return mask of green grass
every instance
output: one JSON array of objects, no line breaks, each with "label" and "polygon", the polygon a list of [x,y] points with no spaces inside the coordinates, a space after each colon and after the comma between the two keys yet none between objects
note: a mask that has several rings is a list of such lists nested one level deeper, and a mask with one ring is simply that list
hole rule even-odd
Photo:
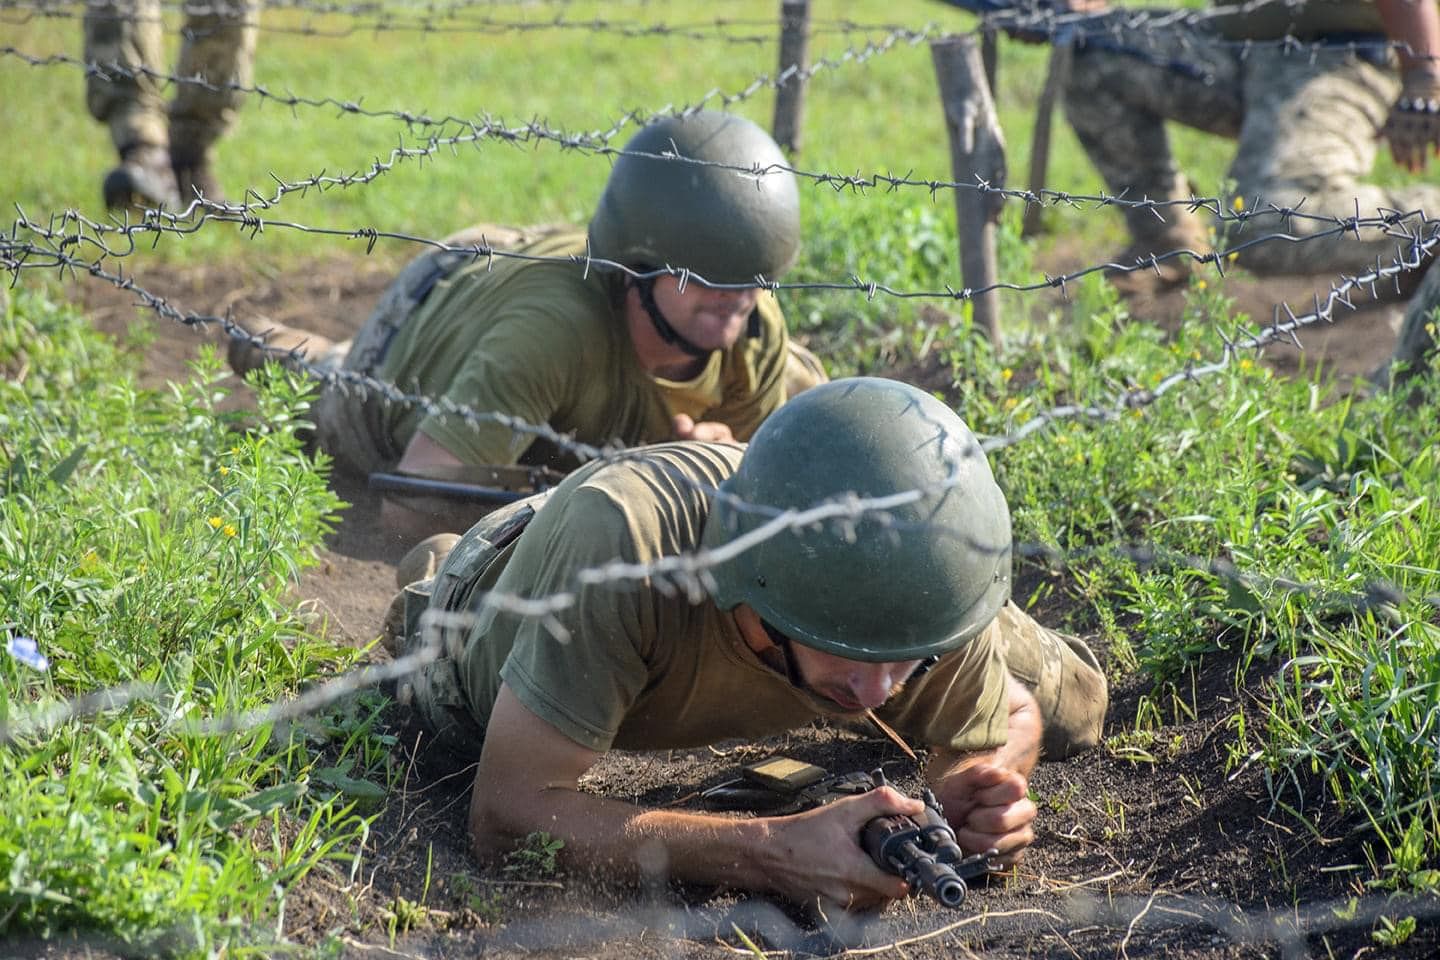
[{"label": "green grass", "polygon": [[[1093,623],[1108,632],[1119,667],[1142,670],[1181,700],[1190,671],[1234,662],[1238,676],[1260,667],[1266,728],[1232,743],[1232,765],[1264,763],[1277,801],[1301,815],[1323,811],[1327,800],[1370,825],[1392,867],[1383,879],[1434,889],[1439,878],[1419,868],[1440,852],[1440,637],[1433,621],[1440,596],[1440,510],[1435,502],[1438,386],[1430,383],[1416,405],[1387,394],[1364,402],[1340,397],[1316,375],[1282,378],[1243,357],[1223,374],[1110,423],[1070,422],[999,454],[996,466],[1013,508],[1017,540],[1053,546],[1072,558],[1070,589],[1093,608]],[[1080,327],[1070,338],[1048,337],[1044,354],[1021,348],[988,364],[985,350],[956,352],[961,407],[982,432],[1002,433],[1066,399],[1103,397],[1118,385],[1149,386],[1193,360],[1221,355],[1220,321],[1232,311],[1214,283],[1191,286],[1189,320],[1174,338],[1130,321],[1103,284],[1089,277],[1078,286]]]},{"label": "green grass", "polygon": [[[377,703],[353,701],[296,725],[258,724],[225,734],[206,731],[204,720],[261,708],[355,662],[359,652],[325,639],[286,608],[282,593],[306,563],[339,505],[325,485],[324,467],[303,457],[293,429],[306,407],[299,393],[283,381],[259,393],[259,408],[245,433],[217,410],[219,365],[213,354],[197,362],[193,382],[158,393],[137,390],[128,360],[70,311],[23,290],[0,314],[0,557],[0,634],[33,639],[50,662],[45,670],[0,656],[0,720],[10,740],[0,750],[0,933],[94,930],[137,951],[209,952],[273,939],[286,885],[325,861],[343,874],[355,863],[377,788],[357,779],[384,762],[385,741],[372,731]],[[143,693],[132,705],[99,703],[94,715],[69,719],[55,712],[77,694],[121,687]]]},{"label": "green grass", "polygon": [[[335,504],[290,432],[304,402],[283,382],[261,393],[260,430],[238,436],[218,412],[213,358],[168,394],[138,391],[122,358],[27,283],[4,314],[0,419],[0,584],[5,632],[34,638],[53,662],[44,674],[0,656],[0,722],[20,727],[70,695],[128,681],[159,685],[166,695],[24,735],[0,752],[4,822],[0,833],[0,934],[96,928],[135,944],[205,951],[273,938],[287,882],[333,857],[347,870],[362,833],[384,745],[370,731],[372,706],[356,703],[302,726],[202,737],[191,721],[259,706],[350,664],[356,655],[312,633],[281,601],[282,584],[307,557]],[[1140,671],[1173,696],[1196,669],[1262,672],[1260,726],[1237,714],[1228,743],[1232,765],[1263,764],[1279,802],[1302,817],[1337,806],[1374,839],[1375,879],[1394,886],[1432,887],[1439,839],[1440,642],[1432,597],[1440,593],[1435,392],[1414,407],[1390,399],[1347,401],[1314,374],[1284,380],[1247,361],[1111,423],[1064,422],[992,457],[1012,504],[1018,540],[1052,547],[1072,558],[1053,586],[1074,599],[1075,623],[1105,636],[1120,672]],[[370,107],[601,130],[631,109],[655,110],[742,88],[773,68],[774,47],[545,30],[494,34],[357,33],[340,39],[262,32],[256,80],[277,93],[362,101]],[[1057,403],[1103,400],[1219,353],[1235,319],[1220,282],[1192,288],[1188,322],[1174,337],[1131,321],[1110,290],[1092,276],[1072,285],[1072,320],[1020,324],[999,354],[970,331],[966,309],[848,292],[786,293],[786,313],[840,374],[924,355],[950,372],[950,396],[979,432],[1002,434]],[[610,162],[546,143],[518,148],[492,142],[403,163],[371,184],[291,195],[265,217],[346,231],[363,227],[434,237],[474,222],[585,221]],[[818,74],[809,88],[803,170],[950,179],[947,143],[929,53],[923,43]],[[955,285],[953,196],[917,189],[854,191],[803,187],[805,253],[791,280],[843,280],[852,275],[909,289]],[[29,148],[0,152],[2,196],[37,220],[71,207],[98,218],[98,182],[113,160],[105,132],[85,114],[79,69],[0,59],[5,118]],[[416,136],[400,122],[251,100],[220,150],[219,175],[231,194],[319,173],[353,174]],[[114,265],[151,270],[194,260],[268,273],[306,259],[363,254],[366,241],[213,224]],[[1104,255],[1123,244],[1116,212],[1055,208],[1051,239],[1022,244],[1012,203],[1001,230],[1000,279],[1024,284],[1042,279],[1034,264],[1054,242]],[[1023,179],[1046,51],[1004,42],[997,95],[1015,186]],[[665,22],[775,18],[773,1],[728,3],[702,15],[692,3],[575,4],[566,16]],[[852,21],[969,26],[969,19],[936,2],[862,0],[844,7]],[[1201,134],[1176,132],[1180,160],[1201,193],[1217,192],[1231,147]],[[7,28],[7,41],[33,54],[80,53],[78,22],[50,19]],[[1058,116],[1049,187],[1096,192],[1100,183]],[[879,37],[816,36],[812,60]],[[342,26],[346,20],[274,10],[265,23]],[[763,91],[735,108],[767,127],[774,98]],[[1400,604],[1358,602],[1377,583],[1397,588]],[[400,260],[414,248],[382,240],[374,255]],[[1381,181],[1406,180],[1382,158]],[[1007,316],[1032,300],[1006,294]]]}]

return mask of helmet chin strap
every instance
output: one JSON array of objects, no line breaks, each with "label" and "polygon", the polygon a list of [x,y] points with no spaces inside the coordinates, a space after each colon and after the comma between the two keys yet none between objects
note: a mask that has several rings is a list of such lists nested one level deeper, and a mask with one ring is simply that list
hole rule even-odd
[{"label": "helmet chin strap", "polygon": [[636,278],[631,281],[639,295],[640,301],[657,333],[666,343],[676,347],[691,357],[701,359],[709,357],[714,351],[700,347],[686,338],[670,324],[663,314],[654,296],[655,277],[649,278]]}]

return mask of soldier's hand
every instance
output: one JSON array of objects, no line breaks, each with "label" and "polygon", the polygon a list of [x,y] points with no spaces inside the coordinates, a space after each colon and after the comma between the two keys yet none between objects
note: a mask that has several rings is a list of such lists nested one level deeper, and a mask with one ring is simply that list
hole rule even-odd
[{"label": "soldier's hand", "polygon": [[770,864],[774,891],[800,905],[834,905],[847,910],[866,910],[883,906],[890,901],[904,897],[910,892],[904,879],[881,869],[862,849],[859,838],[864,825],[876,817],[896,815],[921,816],[925,807],[921,801],[903,795],[889,787],[882,787],[795,815],[773,819],[770,847],[775,859]]},{"label": "soldier's hand", "polygon": [[714,442],[733,442],[735,438],[728,424],[716,421],[694,421],[689,415],[679,414],[673,417],[672,424],[675,439]]},{"label": "soldier's hand", "polygon": [[1028,798],[1028,779],[1017,771],[989,763],[978,763],[961,769],[947,776],[942,800],[946,815],[962,848],[971,853],[980,853],[990,849],[999,850],[997,862],[1007,867],[1018,861],[1034,838],[1033,823],[1037,813],[1034,803]]},{"label": "soldier's hand", "polygon": [[1378,135],[1387,140],[1396,164],[1414,173],[1423,170],[1432,154],[1440,150],[1440,74],[1428,68],[1406,72],[1401,93],[1391,109],[1387,120]]}]

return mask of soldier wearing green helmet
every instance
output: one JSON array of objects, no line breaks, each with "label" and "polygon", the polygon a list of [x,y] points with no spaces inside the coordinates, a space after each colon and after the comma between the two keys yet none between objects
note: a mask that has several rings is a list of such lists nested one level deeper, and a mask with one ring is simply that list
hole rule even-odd
[{"label": "soldier wearing green helmet", "polygon": [[[653,122],[635,134],[618,156],[587,232],[559,227],[524,231],[478,226],[449,238],[448,246],[482,244],[522,255],[490,258],[439,249],[420,256],[399,274],[353,342],[335,343],[261,320],[246,324],[276,347],[293,350],[321,369],[339,368],[477,412],[502,414],[594,444],[635,444],[673,439],[744,440],[790,395],[826,378],[816,357],[789,340],[779,305],[764,287],[791,267],[799,252],[799,210],[797,186],[775,142],[755,124],[726,112],[700,111]],[[564,450],[498,422],[483,422],[391,402],[379,394],[344,387],[326,390],[315,407],[318,440],[342,467],[362,475],[393,471],[420,476],[463,477],[465,468],[536,464],[568,471],[577,461]],[[266,352],[237,339],[230,349],[230,364],[241,374],[265,362]],[[389,502],[386,517],[414,534],[425,525],[403,524],[403,512]]]},{"label": "soldier wearing green helmet", "polygon": [[393,655],[440,652],[401,684],[398,696],[421,739],[418,749],[435,774],[477,765],[470,817],[473,848],[482,857],[495,856],[535,829],[560,837],[577,864],[634,876],[659,850],[672,878],[775,893],[802,904],[819,898],[862,909],[905,895],[905,883],[875,867],[855,842],[861,825],[877,815],[917,814],[917,803],[886,788],[794,816],[742,820],[635,806],[581,793],[577,781],[609,749],[657,750],[778,734],[823,718],[877,718],[912,744],[930,749],[927,775],[964,847],[1015,861],[1034,837],[1027,779],[1038,756],[1068,757],[1098,743],[1107,702],[1106,680],[1085,644],[1043,628],[1010,602],[1011,535],[1007,505],[972,434],[953,410],[916,388],[892,380],[856,378],[821,384],[788,403],[763,423],[749,445],[681,441],[642,448],[580,468],[556,488],[481,520],[444,558],[433,578],[407,585],[393,603],[385,640]]}]

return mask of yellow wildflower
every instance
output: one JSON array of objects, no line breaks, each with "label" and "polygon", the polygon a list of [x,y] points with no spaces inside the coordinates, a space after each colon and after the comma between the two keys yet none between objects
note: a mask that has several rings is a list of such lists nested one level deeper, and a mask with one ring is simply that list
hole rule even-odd
[{"label": "yellow wildflower", "polygon": [[1203,279],[1196,280],[1196,289],[1203,291],[1207,289],[1208,285],[1207,281]]},{"label": "yellow wildflower", "polygon": [[222,476],[227,476],[230,471],[230,468],[222,465],[218,469],[219,474]]},{"label": "yellow wildflower", "polygon": [[1017,399],[1013,397],[1007,397],[1002,405],[1006,411],[1014,409],[1018,403]]},{"label": "yellow wildflower", "polygon": [[1001,376],[1003,381],[1008,382],[1013,378],[1013,370],[1009,367],[1002,369]]},{"label": "yellow wildflower", "polygon": [[210,527],[217,530],[224,524],[223,518],[216,516],[212,516],[207,521]]},{"label": "yellow wildflower", "polygon": [[237,528],[232,524],[224,524],[223,533],[226,537],[235,537],[238,532]]},{"label": "yellow wildflower", "polygon": [[1245,204],[1244,198],[1238,195],[1232,200],[1232,207],[1234,211],[1239,212],[1244,210]]},{"label": "yellow wildflower", "polygon": [[1231,251],[1227,256],[1227,260],[1232,263],[1238,260],[1239,255],[1238,251]]},{"label": "yellow wildflower", "polygon": [[1242,371],[1249,371],[1253,366],[1253,362],[1248,358],[1241,358],[1239,361],[1239,366]]}]

